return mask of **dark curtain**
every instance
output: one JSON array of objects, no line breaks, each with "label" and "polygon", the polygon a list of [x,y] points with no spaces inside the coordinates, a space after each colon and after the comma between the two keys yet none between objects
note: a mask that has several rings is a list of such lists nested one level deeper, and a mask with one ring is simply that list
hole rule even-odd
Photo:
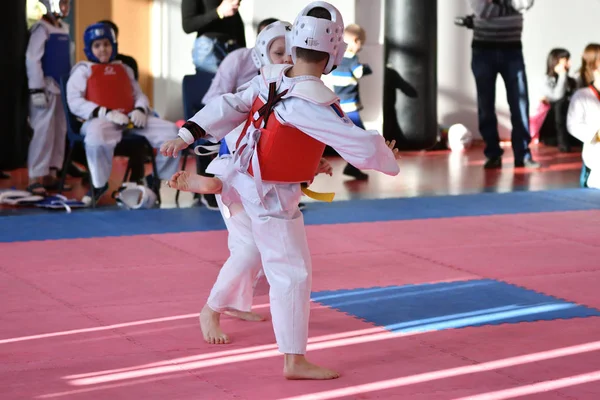
[{"label": "dark curtain", "polygon": [[27,80],[25,66],[25,54],[28,38],[28,33],[26,19],[26,0],[12,0],[3,2],[3,14],[5,23],[0,24],[0,48],[4,54],[0,59],[0,122],[0,170],[11,170],[25,166],[27,154],[27,148],[31,132],[27,122],[28,106]]}]

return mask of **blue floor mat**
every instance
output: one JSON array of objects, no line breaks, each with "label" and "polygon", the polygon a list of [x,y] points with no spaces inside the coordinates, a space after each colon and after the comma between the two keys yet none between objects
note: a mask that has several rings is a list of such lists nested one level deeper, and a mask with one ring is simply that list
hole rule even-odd
[{"label": "blue floor mat", "polygon": [[[554,191],[490,193],[467,195],[371,200],[354,200],[329,203],[309,203],[304,213],[306,225],[366,222],[472,216],[600,209],[600,191],[587,189],[566,189]],[[180,209],[158,209],[129,211],[117,209],[101,210],[77,210],[70,214],[57,211],[39,214],[0,217],[0,242],[116,236],[178,232],[205,231],[226,229],[219,212],[206,210],[203,206]]]},{"label": "blue floor mat", "polygon": [[600,316],[600,311],[500,281],[486,279],[467,281],[343,290],[315,292],[311,297],[313,301],[389,330],[400,332],[420,332],[477,326],[577,318]]}]

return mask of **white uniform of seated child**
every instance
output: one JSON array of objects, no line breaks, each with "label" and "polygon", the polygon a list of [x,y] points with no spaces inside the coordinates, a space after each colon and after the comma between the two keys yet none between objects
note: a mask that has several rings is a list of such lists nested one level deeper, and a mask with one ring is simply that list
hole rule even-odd
[{"label": "white uniform of seated child", "polygon": [[[84,121],[81,132],[85,137],[85,148],[93,187],[83,199],[84,203],[90,203],[92,195],[99,199],[108,189],[108,181],[111,173],[114,149],[122,139],[123,131],[127,128],[132,133],[145,137],[153,147],[158,148],[165,142],[176,137],[178,129],[175,124],[149,115],[150,107],[148,98],[142,91],[131,68],[115,60],[118,50],[114,32],[110,26],[100,23],[88,26],[84,33],[84,51],[89,61],[80,62],[72,68],[67,85],[67,102],[72,113]],[[156,162],[159,179],[169,179],[178,169],[179,162],[179,152],[173,157],[156,156]]]}]

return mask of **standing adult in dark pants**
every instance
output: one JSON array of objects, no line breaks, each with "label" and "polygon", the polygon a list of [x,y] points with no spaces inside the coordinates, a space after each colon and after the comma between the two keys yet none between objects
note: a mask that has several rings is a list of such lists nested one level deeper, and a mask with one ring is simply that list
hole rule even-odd
[{"label": "standing adult in dark pants", "polygon": [[503,151],[499,143],[498,123],[495,108],[496,80],[499,73],[505,84],[510,111],[512,128],[511,139],[516,167],[539,168],[540,164],[533,160],[529,147],[531,139],[529,128],[529,104],[526,71],[523,57],[521,37],[523,26],[523,13],[533,6],[534,0],[470,0],[474,15],[472,21],[473,34],[472,49],[472,69],[475,79],[477,91],[479,130],[486,144],[484,153],[487,158],[484,168],[489,169],[501,168]]},{"label": "standing adult in dark pants", "polygon": [[[226,54],[237,48],[246,47],[244,24],[238,11],[241,0],[182,0],[182,28],[187,33],[198,33],[192,53],[194,64],[197,70],[203,70],[214,74]],[[208,157],[196,157],[197,173],[206,176],[211,176],[205,172],[212,159]],[[218,210],[218,205],[214,194],[205,194],[200,196],[200,201],[208,208],[212,210]]]},{"label": "standing adult in dark pants", "polygon": [[194,45],[193,54],[193,60],[196,68],[215,73],[220,63],[227,53],[237,48],[246,47],[244,24],[238,10],[241,0],[182,0],[182,28],[187,33],[197,33],[197,38]]}]

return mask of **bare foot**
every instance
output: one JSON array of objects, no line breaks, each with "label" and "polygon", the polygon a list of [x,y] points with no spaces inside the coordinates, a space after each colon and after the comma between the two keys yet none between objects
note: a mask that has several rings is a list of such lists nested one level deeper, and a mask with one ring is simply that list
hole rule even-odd
[{"label": "bare foot", "polygon": [[213,178],[191,173],[187,171],[180,171],[175,173],[168,182],[169,187],[183,191],[185,191],[203,194],[220,194],[222,189],[222,182],[217,178]]},{"label": "bare foot", "polygon": [[220,314],[214,311],[206,305],[205,305],[201,312],[199,316],[200,324],[203,335],[206,342],[212,344],[225,344],[230,342],[229,337],[221,330],[220,325]]},{"label": "bare foot", "polygon": [[265,321],[264,317],[258,314],[250,312],[245,312],[237,310],[229,310],[224,312],[224,314],[243,320],[248,321]]},{"label": "bare foot", "polygon": [[326,380],[339,378],[340,374],[332,370],[315,365],[307,361],[304,356],[300,355],[285,354],[284,371],[284,378],[291,380]]}]

